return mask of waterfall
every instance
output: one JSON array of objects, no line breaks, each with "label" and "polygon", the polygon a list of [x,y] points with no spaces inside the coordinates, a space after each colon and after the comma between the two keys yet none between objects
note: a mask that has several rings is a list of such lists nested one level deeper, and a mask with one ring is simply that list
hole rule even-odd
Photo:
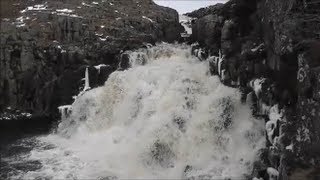
[{"label": "waterfall", "polygon": [[[171,44],[162,43],[149,48],[125,52],[129,54],[131,68],[123,71],[117,71],[111,74],[104,86],[86,91],[83,95],[78,97],[72,105],[72,110],[59,125],[57,133],[38,138],[41,142],[31,153],[28,160],[41,162],[42,168],[17,176],[21,178],[32,178],[43,177],[61,179],[88,179],[109,178],[132,179],[155,179],[210,178],[214,179],[229,178],[239,179],[251,173],[254,161],[258,159],[258,152],[265,145],[264,128],[264,122],[253,117],[249,105],[240,103],[241,93],[236,89],[224,86],[220,81],[219,77],[210,75],[208,61],[199,61],[196,57],[191,55],[191,47],[187,45]],[[43,148],[49,144],[53,148]],[[88,69],[86,69],[86,80],[88,76]],[[90,87],[87,80],[85,87]]]}]

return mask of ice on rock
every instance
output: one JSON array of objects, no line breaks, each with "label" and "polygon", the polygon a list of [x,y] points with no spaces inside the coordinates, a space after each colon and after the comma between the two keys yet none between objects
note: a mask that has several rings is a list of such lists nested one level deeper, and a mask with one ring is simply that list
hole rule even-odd
[{"label": "ice on rock", "polygon": [[63,120],[69,116],[71,114],[72,110],[72,105],[62,105],[64,106],[59,106],[58,109],[61,116],[62,121]]},{"label": "ice on rock", "polygon": [[278,121],[282,121],[283,115],[283,113],[279,108],[277,104],[270,108],[269,113],[269,120],[266,124],[266,129],[268,137],[268,140],[273,144],[274,144],[278,141],[276,141],[276,137],[274,137],[275,130],[276,130],[278,125]]},{"label": "ice on rock", "polygon": [[265,81],[267,79],[263,78],[257,78],[259,79],[255,79],[251,81],[250,82],[251,89],[252,87],[257,97],[259,97],[262,90],[262,85]]},{"label": "ice on rock", "polygon": [[104,64],[100,64],[93,67],[96,69],[97,69],[99,74],[100,74],[100,71],[101,67],[105,67],[109,66]]},{"label": "ice on rock", "polygon": [[219,53],[218,66],[218,73],[221,77],[222,68],[222,64],[224,60],[222,54],[220,50],[219,49]]}]

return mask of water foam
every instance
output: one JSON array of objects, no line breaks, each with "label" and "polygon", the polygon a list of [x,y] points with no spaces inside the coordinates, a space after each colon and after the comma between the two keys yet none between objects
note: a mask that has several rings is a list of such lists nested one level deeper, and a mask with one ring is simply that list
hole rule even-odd
[{"label": "water foam", "polygon": [[189,46],[184,45],[161,44],[154,47],[129,52],[132,67],[124,71],[117,71],[111,74],[104,86],[87,91],[72,104],[72,113],[67,117],[63,118],[58,129],[58,133],[38,138],[43,144],[53,144],[52,148],[45,149],[40,146],[33,149],[28,159],[40,161],[43,165],[41,169],[20,174],[19,178],[27,178],[44,177],[58,179],[72,178],[77,179],[115,177],[122,179],[131,178],[139,179],[144,178],[158,179],[200,177],[204,175],[211,178],[232,177],[238,178],[251,171],[253,162],[257,159],[257,153],[264,145],[264,123],[252,117],[249,106],[240,103],[240,92],[236,89],[224,86],[220,82],[218,76],[209,76],[208,61],[201,62],[195,57],[190,54],[191,50]]}]

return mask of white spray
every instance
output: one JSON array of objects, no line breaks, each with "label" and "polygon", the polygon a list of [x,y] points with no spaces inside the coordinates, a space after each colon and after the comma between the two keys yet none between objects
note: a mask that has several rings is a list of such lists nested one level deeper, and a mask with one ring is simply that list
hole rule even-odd
[{"label": "white spray", "polygon": [[[240,92],[236,89],[224,86],[217,76],[210,76],[207,61],[200,62],[196,57],[192,56],[190,46],[182,45],[161,44],[154,47],[139,50],[131,53],[130,59],[132,68],[124,71],[117,71],[111,74],[104,86],[87,91],[72,104],[72,113],[59,124],[58,133],[39,138],[42,144],[53,144],[54,148],[44,150],[41,145],[33,150],[27,160],[36,160],[41,162],[44,167],[35,171],[30,171],[17,177],[22,178],[30,178],[45,177],[57,179],[91,179],[109,177],[116,177],[122,179],[176,179],[196,177],[224,178],[229,177],[238,179],[251,172],[253,163],[257,158],[257,153],[264,145],[264,123],[252,117],[249,106],[240,103]],[[137,57],[141,59],[132,59]]]}]

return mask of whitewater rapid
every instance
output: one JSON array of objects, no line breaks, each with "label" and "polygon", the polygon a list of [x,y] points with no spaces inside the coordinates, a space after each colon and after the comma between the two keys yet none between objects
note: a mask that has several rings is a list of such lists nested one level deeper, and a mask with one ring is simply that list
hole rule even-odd
[{"label": "whitewater rapid", "polygon": [[224,178],[228,177],[239,178],[251,173],[253,162],[258,159],[258,151],[265,146],[264,127],[264,122],[256,119],[251,115],[250,105],[240,103],[240,92],[236,89],[224,86],[217,76],[211,76],[209,72],[209,66],[207,61],[199,61],[196,57],[191,55],[191,47],[187,45],[169,44],[164,43],[153,47],[129,52],[131,68],[123,71],[117,71],[111,74],[104,86],[87,91],[72,104],[72,113],[61,120],[57,132],[49,135],[37,138],[37,144],[30,153],[23,158],[27,160],[40,161],[42,168],[18,174],[14,177],[28,179],[32,178],[75,179],[97,179],[101,178],[138,179],[176,179],[196,177]]}]

